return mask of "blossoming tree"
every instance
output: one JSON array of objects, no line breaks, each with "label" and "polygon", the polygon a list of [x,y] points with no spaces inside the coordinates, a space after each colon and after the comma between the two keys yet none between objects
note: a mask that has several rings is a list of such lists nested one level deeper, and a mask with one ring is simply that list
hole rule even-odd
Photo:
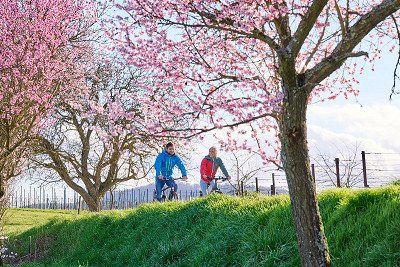
[{"label": "blossoming tree", "polygon": [[95,17],[91,7],[85,1],[67,0],[56,0],[52,1],[42,0],[21,1],[17,0],[3,0],[0,5],[0,147],[0,175],[1,185],[0,196],[4,195],[4,187],[6,180],[18,173],[16,169],[21,168],[18,158],[22,153],[21,149],[26,153],[27,144],[31,141],[36,133],[43,125],[43,119],[61,96],[65,97],[71,94],[77,94],[75,85],[81,83],[81,64],[90,49],[90,45],[86,37]]},{"label": "blossoming tree", "polygon": [[100,211],[103,198],[108,191],[124,182],[145,178],[153,166],[152,158],[156,153],[160,145],[146,130],[143,118],[147,115],[141,112],[140,105],[132,95],[140,94],[141,90],[135,86],[135,80],[144,75],[137,69],[127,67],[123,64],[111,62],[106,64],[98,62],[86,77],[88,90],[86,94],[60,101],[56,106],[52,116],[54,123],[40,134],[39,141],[36,145],[34,161],[42,174],[44,168],[50,171],[48,176],[41,175],[40,179],[48,182],[62,180],[82,197],[88,206],[90,211]]},{"label": "blossoming tree", "polygon": [[[385,38],[395,38],[400,0],[369,1],[329,0],[273,0],[267,1],[207,0],[163,1],[143,0],[116,0],[118,10],[108,32],[126,59],[132,64],[152,72],[156,84],[146,87],[148,94],[143,96],[141,103],[159,111],[158,118],[147,123],[155,134],[189,137],[219,128],[229,128],[228,137],[223,141],[227,148],[249,148],[248,143],[235,140],[234,132],[241,134],[250,133],[264,159],[273,160],[280,152],[280,160],[286,172],[302,266],[330,266],[330,257],[317,202],[315,186],[310,171],[307,143],[306,110],[312,98],[334,98],[340,95],[358,94],[355,75],[363,70],[357,63],[363,60],[372,62],[379,57],[381,41]],[[185,118],[192,122],[181,128],[171,128],[168,124],[177,118]],[[273,133],[277,140],[265,138],[267,133]]]}]

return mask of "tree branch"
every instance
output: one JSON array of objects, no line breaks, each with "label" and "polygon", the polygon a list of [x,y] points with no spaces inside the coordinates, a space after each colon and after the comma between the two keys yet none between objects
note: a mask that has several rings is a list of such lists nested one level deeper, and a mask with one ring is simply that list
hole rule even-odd
[{"label": "tree branch", "polygon": [[239,126],[243,124],[246,124],[252,121],[267,117],[271,117],[277,120],[277,114],[273,113],[266,113],[258,116],[253,117],[242,121],[224,125],[220,127],[214,126],[209,128],[203,129],[205,128],[196,128],[192,129],[188,128],[180,129],[170,129],[157,133],[153,134],[156,138],[158,134],[161,134],[160,137],[169,138],[179,138],[179,137],[171,135],[171,136],[162,135],[163,133],[168,132],[179,132],[194,131],[196,132],[180,138],[184,139],[188,139],[199,135],[203,133],[209,132],[217,129],[224,128],[230,128]]},{"label": "tree branch", "polygon": [[294,58],[296,58],[301,48],[313,27],[319,16],[327,4],[329,0],[315,0],[311,5],[302,19],[299,24],[296,31],[293,36],[288,48]]},{"label": "tree branch", "polygon": [[[305,72],[305,76],[308,83],[313,85],[318,84],[340,67],[345,62],[347,58],[352,57],[365,55],[366,54],[352,53],[352,50],[361,42],[363,38],[381,22],[385,20],[389,16],[400,9],[400,0],[386,0],[376,6],[368,13],[360,17],[358,21],[353,26],[349,28],[348,34],[342,38],[342,39],[333,51],[330,56],[325,58],[311,69]],[[314,86],[310,86],[311,91]]]},{"label": "tree branch", "polygon": [[251,33],[246,32],[241,30],[234,29],[221,26],[221,24],[231,27],[235,26],[234,25],[234,21],[233,20],[229,18],[220,20],[218,20],[214,14],[209,13],[202,11],[195,10],[194,13],[198,14],[198,15],[207,19],[214,24],[212,25],[208,24],[204,24],[205,27],[217,29],[234,33],[241,34],[250,38],[254,38],[266,43],[267,43],[272,50],[278,50],[280,47],[273,39],[258,29],[253,29]]},{"label": "tree branch", "polygon": [[398,56],[396,64],[393,75],[393,85],[391,90],[390,99],[391,101],[393,95],[399,94],[400,93],[395,91],[396,87],[396,82],[399,77],[397,74],[397,71],[400,64],[400,31],[399,26],[397,22],[395,17],[392,14],[391,17],[395,25],[398,38],[398,44],[399,48],[398,52]]}]

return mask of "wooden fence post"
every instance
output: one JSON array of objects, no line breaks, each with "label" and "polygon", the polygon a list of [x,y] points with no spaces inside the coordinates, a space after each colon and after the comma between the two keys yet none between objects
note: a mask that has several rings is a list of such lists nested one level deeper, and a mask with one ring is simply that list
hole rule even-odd
[{"label": "wooden fence post", "polygon": [[42,209],[42,186],[40,186],[39,189],[39,209]]},{"label": "wooden fence post", "polygon": [[110,196],[109,203],[109,209],[112,210],[113,208],[114,195],[112,189],[110,189],[109,192]]},{"label": "wooden fence post", "polygon": [[23,190],[21,185],[20,190],[20,207],[19,205],[20,209],[22,207],[23,199]]},{"label": "wooden fence post", "polygon": [[339,158],[335,158],[336,172],[337,183],[337,187],[341,187],[340,181],[340,177],[339,164]]},{"label": "wooden fence post", "polygon": [[80,214],[81,208],[81,196],[79,196],[78,205],[78,214]]},{"label": "wooden fence post", "polygon": [[272,173],[272,179],[271,192],[271,196],[277,195],[276,194],[276,190],[275,177],[275,173]]},{"label": "wooden fence post", "polygon": [[29,189],[28,200],[28,208],[31,208],[31,204],[32,192],[32,188],[30,185]]},{"label": "wooden fence post", "polygon": [[256,176],[255,181],[255,188],[256,186],[255,190],[256,188],[256,193],[259,193],[259,187],[258,183],[258,179]]},{"label": "wooden fence post", "polygon": [[362,165],[363,173],[364,187],[368,188],[369,187],[367,179],[367,175],[366,162],[365,151],[363,151],[361,152],[362,156]]},{"label": "wooden fence post", "polygon": [[48,198],[48,194],[46,194],[46,191],[44,187],[43,188],[43,195],[42,193],[43,197],[43,201],[44,209],[48,208],[46,206],[46,198]]},{"label": "wooden fence post", "polygon": [[66,209],[66,187],[64,187],[64,209]]},{"label": "wooden fence post", "polygon": [[36,208],[36,189],[34,186],[33,191],[33,208]]}]

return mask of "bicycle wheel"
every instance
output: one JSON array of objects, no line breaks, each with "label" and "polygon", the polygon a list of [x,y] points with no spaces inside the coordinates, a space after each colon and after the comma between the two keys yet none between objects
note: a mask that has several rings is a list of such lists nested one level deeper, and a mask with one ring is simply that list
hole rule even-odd
[{"label": "bicycle wheel", "polygon": [[153,202],[157,201],[157,195],[156,190],[153,190]]},{"label": "bicycle wheel", "polygon": [[168,200],[170,201],[174,199],[174,190],[171,188],[168,195]]},{"label": "bicycle wheel", "polygon": [[166,196],[164,192],[163,193],[161,198],[161,202],[165,202],[166,200]]}]

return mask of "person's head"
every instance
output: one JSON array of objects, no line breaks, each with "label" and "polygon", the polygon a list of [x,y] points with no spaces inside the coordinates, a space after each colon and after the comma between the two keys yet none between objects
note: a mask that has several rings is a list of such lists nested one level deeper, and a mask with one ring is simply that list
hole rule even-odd
[{"label": "person's head", "polygon": [[209,156],[214,158],[217,157],[217,151],[216,147],[211,147],[209,150]]},{"label": "person's head", "polygon": [[165,150],[168,154],[173,155],[175,153],[174,148],[174,147],[173,143],[170,142],[165,145]]}]

